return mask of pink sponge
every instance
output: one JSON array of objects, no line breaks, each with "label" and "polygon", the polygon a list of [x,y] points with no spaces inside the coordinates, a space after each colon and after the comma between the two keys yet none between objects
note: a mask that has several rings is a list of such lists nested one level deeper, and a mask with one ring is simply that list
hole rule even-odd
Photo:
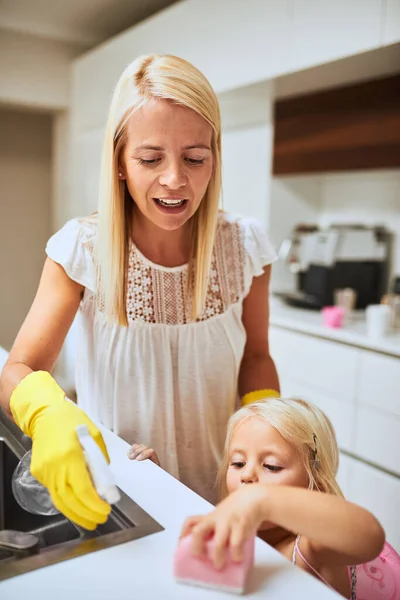
[{"label": "pink sponge", "polygon": [[194,556],[191,551],[191,536],[186,536],[180,542],[176,551],[174,559],[174,577],[178,582],[225,591],[241,595],[244,591],[248,574],[254,563],[254,537],[246,542],[244,552],[244,560],[239,563],[233,561],[229,555],[225,564],[221,570],[217,570],[213,565],[211,559],[211,551],[213,540],[207,541],[207,553],[206,557],[202,558]]}]

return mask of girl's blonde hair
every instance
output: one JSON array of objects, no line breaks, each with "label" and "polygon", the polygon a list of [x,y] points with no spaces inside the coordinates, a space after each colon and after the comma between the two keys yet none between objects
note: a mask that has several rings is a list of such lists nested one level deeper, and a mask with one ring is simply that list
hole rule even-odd
[{"label": "girl's blonde hair", "polygon": [[121,325],[127,325],[126,300],[126,280],[131,232],[133,201],[128,192],[125,183],[118,178],[120,156],[127,138],[127,122],[134,113],[153,99],[166,99],[195,111],[212,126],[212,136],[213,172],[204,197],[197,212],[192,219],[191,246],[188,273],[188,296],[192,303],[192,318],[196,319],[201,315],[205,302],[221,192],[221,122],[218,100],[210,84],[203,74],[187,61],[174,56],[153,54],[139,57],[126,68],[116,86],[111,103],[106,130],[101,168],[96,255],[98,263],[97,289],[100,301],[106,314]]},{"label": "girl's blonde hair", "polygon": [[255,417],[264,420],[278,431],[284,439],[295,447],[304,466],[309,478],[310,489],[333,494],[339,496],[344,496],[336,480],[336,475],[339,462],[339,452],[334,429],[329,419],[317,406],[300,399],[273,399],[269,398],[243,407],[233,414],[228,423],[223,458],[218,474],[217,481],[221,498],[225,497],[228,493],[226,485],[226,476],[229,464],[229,454],[233,435],[238,426],[248,419]]}]

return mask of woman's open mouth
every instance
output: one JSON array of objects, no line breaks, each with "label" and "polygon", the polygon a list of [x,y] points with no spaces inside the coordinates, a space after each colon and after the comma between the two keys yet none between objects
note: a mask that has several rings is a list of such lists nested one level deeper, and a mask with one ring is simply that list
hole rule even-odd
[{"label": "woman's open mouth", "polygon": [[153,198],[153,200],[156,205],[162,212],[170,214],[174,214],[182,212],[186,207],[188,200],[181,198]]}]

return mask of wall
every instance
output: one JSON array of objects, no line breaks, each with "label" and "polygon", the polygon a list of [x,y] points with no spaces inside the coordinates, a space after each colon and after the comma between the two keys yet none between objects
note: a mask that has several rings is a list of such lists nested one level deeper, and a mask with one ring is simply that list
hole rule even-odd
[{"label": "wall", "polygon": [[17,105],[52,110],[66,109],[69,104],[70,72],[71,61],[84,50],[84,46],[41,38],[32,35],[0,29],[0,102],[11,105]]},{"label": "wall", "polygon": [[[394,233],[394,240],[392,260],[392,275],[400,273],[400,170],[361,171],[322,175],[273,178],[271,192],[270,233],[272,241],[279,247],[283,240],[290,235],[293,226],[301,222],[310,223],[317,223],[324,227],[334,223],[363,223],[367,225],[383,224]],[[295,280],[282,261],[274,266],[271,286],[273,290],[293,289]]]},{"label": "wall", "polygon": [[[268,230],[269,223],[269,210],[270,180],[268,175],[270,167],[270,160],[271,154],[269,140],[271,133],[271,127],[267,125],[225,130],[222,137],[223,167],[223,208],[234,213],[255,217],[260,220]],[[264,168],[260,168],[260,164],[264,165]]]},{"label": "wall", "polygon": [[38,284],[45,257],[44,249],[51,230],[51,167],[52,124],[50,115],[20,112],[3,109],[0,112],[0,295],[0,345],[9,350],[33,300]]},{"label": "wall", "polygon": [[[283,178],[273,178],[271,186],[270,235],[271,240],[278,251],[282,242],[291,235],[293,227],[301,222],[313,223],[317,221],[321,206],[321,177],[288,176]],[[271,280],[271,291],[278,291],[290,290],[294,289],[296,280],[294,275],[290,272],[282,261],[278,261],[273,265]]]},{"label": "wall", "polygon": [[400,169],[389,170],[358,172],[325,176],[321,189],[321,209],[320,222],[323,226],[333,222],[361,222],[369,225],[382,224],[388,227],[395,235],[393,253],[392,273],[400,275]]}]

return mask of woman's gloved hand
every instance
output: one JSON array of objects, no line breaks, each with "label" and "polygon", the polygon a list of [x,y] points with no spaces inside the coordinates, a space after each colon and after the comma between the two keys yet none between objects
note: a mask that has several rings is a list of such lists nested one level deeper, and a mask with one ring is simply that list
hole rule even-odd
[{"label": "woman's gloved hand", "polygon": [[85,424],[109,463],[107,450],[100,432],[84,412],[71,402],[65,399],[65,394],[48,372],[38,371],[27,375],[15,389],[10,399],[10,408],[15,421],[22,431],[32,439],[31,474],[48,489],[55,507],[69,519],[78,525],[89,530],[95,529],[97,525],[106,521],[111,509],[110,505],[99,497],[92,483],[86,464],[82,448],[76,433],[76,426]]}]

